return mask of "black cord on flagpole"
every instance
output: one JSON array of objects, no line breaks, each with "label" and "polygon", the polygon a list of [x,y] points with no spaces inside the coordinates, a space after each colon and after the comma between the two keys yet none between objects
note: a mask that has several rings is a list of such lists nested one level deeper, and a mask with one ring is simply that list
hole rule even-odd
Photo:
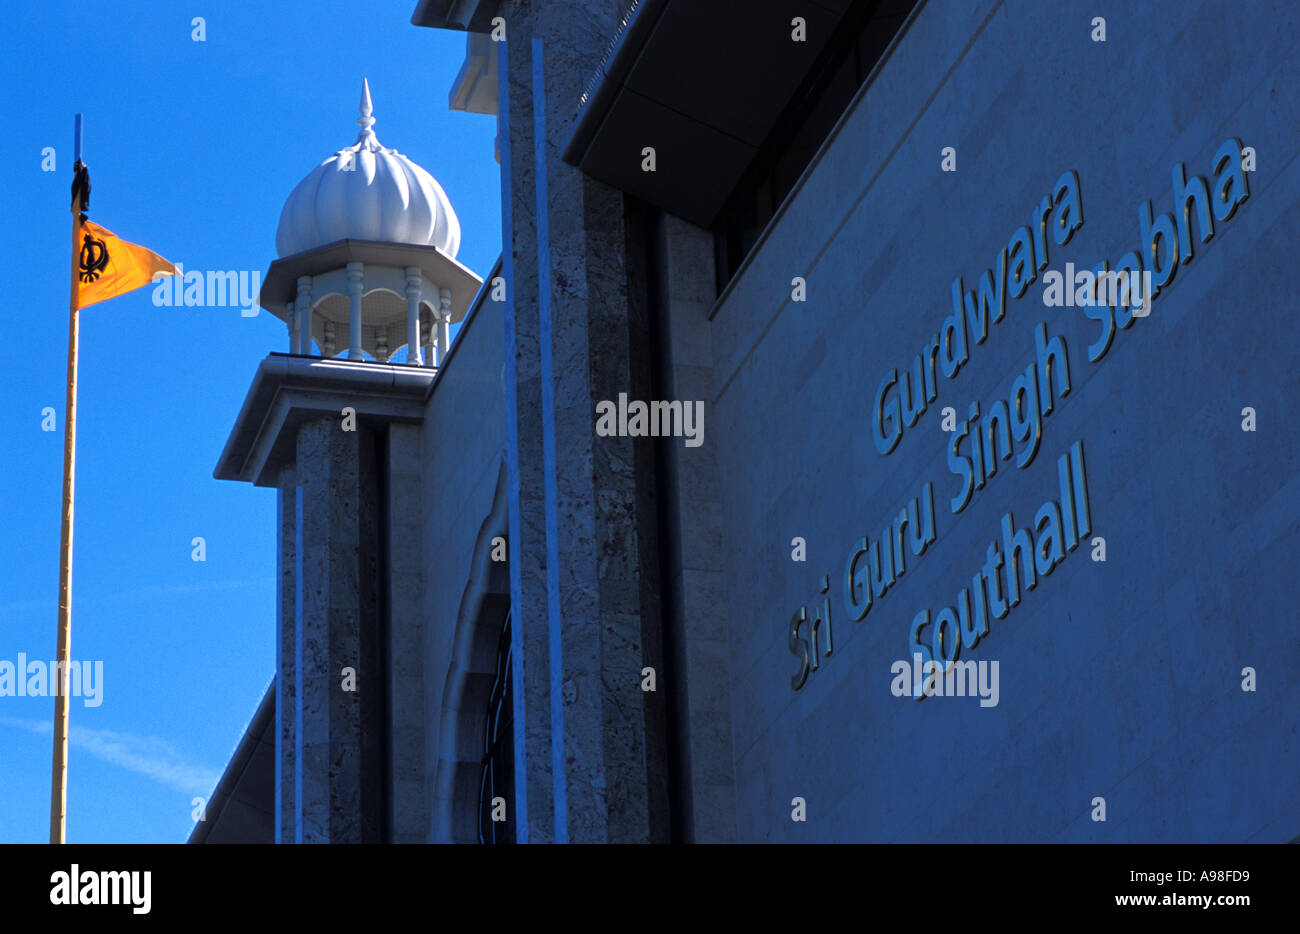
[{"label": "black cord on flagpole", "polygon": [[71,190],[72,206],[75,211],[80,203],[80,221],[84,223],[87,217],[86,213],[89,208],[91,186],[88,167],[78,158],[74,166],[74,177]]}]

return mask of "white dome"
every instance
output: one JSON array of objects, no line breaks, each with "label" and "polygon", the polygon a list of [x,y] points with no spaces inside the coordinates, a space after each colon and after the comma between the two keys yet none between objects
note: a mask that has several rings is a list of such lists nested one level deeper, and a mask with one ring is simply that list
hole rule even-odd
[{"label": "white dome", "polygon": [[383,147],[375,137],[368,82],[363,82],[360,124],[362,128],[356,143],[325,160],[295,187],[283,207],[276,236],[277,254],[283,257],[345,239],[434,246],[448,257],[455,258],[460,242],[460,224],[443,189],[429,172],[394,150]]}]

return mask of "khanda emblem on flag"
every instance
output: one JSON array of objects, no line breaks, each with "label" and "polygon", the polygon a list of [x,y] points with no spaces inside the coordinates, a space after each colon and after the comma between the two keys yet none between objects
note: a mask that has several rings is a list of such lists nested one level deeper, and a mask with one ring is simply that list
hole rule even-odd
[{"label": "khanda emblem on flag", "polygon": [[91,185],[87,166],[78,158],[74,166],[74,180],[72,186],[72,207],[82,240],[75,262],[75,308],[80,309],[122,295],[151,283],[161,276],[178,274],[173,264],[147,248],[120,238],[110,231],[87,219]]},{"label": "khanda emblem on flag", "polygon": [[104,240],[93,237],[90,233],[86,233],[80,253],[80,281],[89,283],[97,280],[108,264],[109,258],[107,247]]},{"label": "khanda emblem on flag", "polygon": [[151,283],[160,275],[176,275],[176,268],[172,263],[146,248],[118,237],[110,231],[88,220],[78,218],[82,240],[76,263],[76,308],[83,308],[122,295]]}]

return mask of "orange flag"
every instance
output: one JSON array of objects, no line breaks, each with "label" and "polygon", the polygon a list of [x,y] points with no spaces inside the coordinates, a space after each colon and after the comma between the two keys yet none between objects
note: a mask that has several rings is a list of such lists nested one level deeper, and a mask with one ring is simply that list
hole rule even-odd
[{"label": "orange flag", "polygon": [[82,221],[77,290],[77,308],[80,309],[122,295],[156,281],[158,275],[174,275],[178,272],[173,264],[144,247],[122,240],[106,229],[88,221]]}]

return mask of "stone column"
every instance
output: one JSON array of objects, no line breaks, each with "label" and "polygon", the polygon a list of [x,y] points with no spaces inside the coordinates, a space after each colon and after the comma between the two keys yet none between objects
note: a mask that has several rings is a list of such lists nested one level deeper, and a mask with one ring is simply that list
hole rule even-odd
[{"label": "stone column", "polygon": [[654,445],[664,440],[595,437],[595,404],[624,393],[647,400],[649,388],[643,272],[629,265],[629,255],[644,255],[643,245],[629,248],[629,213],[620,194],[563,163],[560,154],[583,85],[627,10],[623,0],[549,0],[545,5],[512,0],[501,9],[510,29],[501,81],[504,190],[511,194],[504,222],[508,270],[507,349],[511,396],[508,459],[520,499],[511,512],[511,566],[517,659],[523,659],[522,710],[516,707],[517,736],[523,749],[516,773],[526,777],[528,838],[592,842],[651,842],[669,839],[664,689],[642,693],[639,671],[662,657],[653,499]]},{"label": "stone column", "polygon": [[663,452],[666,519],[662,589],[666,600],[666,654],[677,695],[673,725],[677,739],[675,779],[681,787],[674,820],[685,842],[734,842],[736,835],[734,766],[728,669],[729,659],[725,614],[718,611],[725,603],[720,494],[712,403],[714,382],[709,314],[715,295],[713,234],[672,216],[662,215],[656,234],[659,351],[663,394],[686,405],[704,401],[705,420],[702,445],[691,448],[676,442],[665,445]]},{"label": "stone column", "polygon": [[[513,648],[516,841],[520,843],[557,840],[554,767],[557,752],[552,740],[550,642],[553,625],[547,577],[547,528],[544,491],[541,366],[541,347],[538,335],[538,290],[536,229],[530,197],[533,168],[530,75],[525,8],[511,3],[501,15],[520,14],[509,20],[510,37],[499,57],[498,125],[502,144],[500,161],[503,193],[503,235],[502,272],[506,281],[505,344],[507,375],[507,470],[511,498],[508,541]],[[514,187],[527,182],[527,190]]]},{"label": "stone column", "polygon": [[297,565],[301,594],[295,636],[297,676],[301,723],[296,755],[300,789],[298,839],[306,843],[379,843],[383,838],[383,680],[379,648],[380,628],[378,598],[380,547],[375,525],[378,512],[374,433],[364,424],[345,432],[340,417],[327,416],[302,424],[297,437],[296,463],[301,466]]},{"label": "stone column", "polygon": [[295,468],[289,464],[281,472],[277,494],[277,509],[279,530],[276,695],[276,722],[275,843],[292,843],[296,841],[297,803],[295,792],[296,759],[297,679],[295,634],[298,605],[297,516],[299,504],[299,492],[295,485]]},{"label": "stone column", "polygon": [[[428,841],[432,791],[426,787],[424,770],[426,733],[431,724],[426,714],[424,691],[425,664],[424,641],[426,626],[422,593],[424,566],[421,497],[421,426],[396,422],[389,424],[386,489],[388,521],[386,525],[389,574],[388,601],[388,648],[389,668],[386,679],[391,724],[388,770],[388,786],[390,842],[399,843],[423,843]],[[445,671],[433,675],[440,682]]]},{"label": "stone column", "polygon": [[362,262],[349,262],[346,267],[350,310],[349,323],[349,344],[348,359],[363,360],[362,343],[362,312],[363,266]]}]

